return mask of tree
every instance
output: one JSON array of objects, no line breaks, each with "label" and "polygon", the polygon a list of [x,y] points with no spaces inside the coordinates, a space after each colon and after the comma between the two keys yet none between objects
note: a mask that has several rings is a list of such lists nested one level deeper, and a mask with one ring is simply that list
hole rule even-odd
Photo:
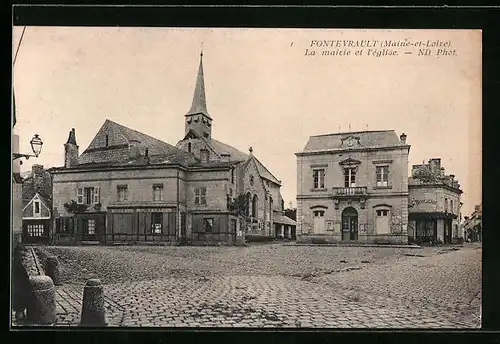
[{"label": "tree", "polygon": [[297,213],[297,209],[295,208],[288,208],[290,209],[285,209],[284,213],[286,214],[284,215],[296,221]]},{"label": "tree", "polygon": [[64,208],[66,209],[68,213],[75,214],[85,212],[87,209],[87,205],[83,204],[79,204],[74,200],[70,201],[72,202],[66,203],[64,204]]},{"label": "tree", "polygon": [[228,210],[233,214],[238,216],[239,217],[246,217],[247,203],[247,199],[245,195],[246,194],[241,194],[236,197],[236,198],[231,200],[228,196]]}]

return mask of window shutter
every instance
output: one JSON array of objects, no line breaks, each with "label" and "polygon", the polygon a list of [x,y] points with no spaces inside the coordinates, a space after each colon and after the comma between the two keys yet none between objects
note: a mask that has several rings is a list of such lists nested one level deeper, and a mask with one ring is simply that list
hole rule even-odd
[{"label": "window shutter", "polygon": [[79,204],[83,204],[83,189],[82,187],[78,187],[77,190],[77,203]]},{"label": "window shutter", "polygon": [[99,187],[95,187],[94,190],[94,201],[93,199],[94,204],[95,204],[99,203],[100,197],[100,189]]}]

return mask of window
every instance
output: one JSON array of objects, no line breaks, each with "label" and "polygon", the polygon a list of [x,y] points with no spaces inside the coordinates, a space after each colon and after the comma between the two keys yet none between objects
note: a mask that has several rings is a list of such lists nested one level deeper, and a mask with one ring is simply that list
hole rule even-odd
[{"label": "window", "polygon": [[231,183],[234,184],[234,168],[232,168],[231,171]]},{"label": "window", "polygon": [[214,219],[212,218],[204,218],[203,221],[203,227],[205,232],[210,233],[212,232],[213,228],[213,223]]},{"label": "window", "polygon": [[316,169],[312,171],[314,172],[313,173],[314,189],[321,189],[325,187],[325,170],[323,169]]},{"label": "window", "polygon": [[233,192],[232,188],[229,188],[229,196],[232,201],[233,196]]},{"label": "window", "polygon": [[41,214],[40,201],[36,200],[35,202],[34,200],[34,216],[40,216]]},{"label": "window", "polygon": [[153,187],[153,201],[163,201],[163,184],[154,184]]},{"label": "window", "polygon": [[453,204],[453,200],[450,200],[450,211],[453,215],[454,211]]},{"label": "window", "polygon": [[345,183],[345,187],[355,187],[356,185],[356,169],[354,168],[346,168],[344,169]]},{"label": "window", "polygon": [[377,216],[382,216],[387,217],[388,215],[388,210],[377,210]]},{"label": "window", "polygon": [[40,224],[29,224],[27,227],[28,231],[28,235],[31,236],[39,237],[44,236],[44,225]]},{"label": "window", "polygon": [[377,186],[388,186],[388,179],[389,167],[387,166],[376,166],[376,176]]},{"label": "window", "polygon": [[322,211],[314,211],[314,217],[324,217],[324,213],[326,212]]},{"label": "window", "polygon": [[122,202],[127,200],[128,192],[128,186],[126,185],[118,185],[117,188],[117,196],[118,202]]},{"label": "window", "polygon": [[96,221],[95,219],[88,219],[87,225],[88,235],[95,235],[95,231]]},{"label": "window", "polygon": [[252,217],[257,218],[258,214],[258,199],[257,195],[254,195],[252,201]]},{"label": "window", "polygon": [[108,147],[109,143],[109,137],[107,134],[105,137],[105,146]]},{"label": "window", "polygon": [[159,212],[153,212],[155,213],[151,213],[151,232],[154,234],[160,234],[162,233],[163,213]]},{"label": "window", "polygon": [[56,220],[56,233],[63,234],[73,234],[73,218],[69,217],[62,217],[57,219]]},{"label": "window", "polygon": [[190,141],[188,144],[188,152],[191,153],[192,149],[192,145]]},{"label": "window", "polygon": [[99,187],[78,187],[77,190],[77,203],[80,204],[95,204],[99,203],[100,194],[99,191]]},{"label": "window", "polygon": [[444,203],[445,212],[448,212],[448,200],[449,199],[445,198]]},{"label": "window", "polygon": [[198,205],[205,205],[207,204],[206,199],[206,187],[202,187],[200,188],[196,188],[194,189],[195,195],[195,204]]}]

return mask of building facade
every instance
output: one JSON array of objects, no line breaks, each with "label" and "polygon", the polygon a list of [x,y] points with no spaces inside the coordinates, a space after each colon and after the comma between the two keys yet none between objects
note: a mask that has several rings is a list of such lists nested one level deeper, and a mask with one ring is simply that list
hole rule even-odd
[{"label": "building facade", "polygon": [[399,138],[393,130],[356,132],[311,136],[302,152],[297,152],[297,240],[303,242],[351,242],[374,243],[407,243],[408,207],[408,158],[410,147],[406,142],[406,135],[402,134]]},{"label": "building facade", "polygon": [[[212,137],[213,120],[207,110],[204,82],[203,63],[201,54],[192,105],[185,117],[185,127],[183,138],[174,146],[109,120],[105,122],[86,150],[80,155],[74,128],[70,133],[65,146],[65,166],[53,170],[53,212],[56,244],[139,242],[210,244],[220,243],[235,244],[244,233],[259,235],[274,236],[273,212],[281,210],[282,200],[280,191],[281,183],[254,155],[252,149],[245,153]],[[244,199],[244,209],[240,212],[234,212],[232,206],[237,199]]]},{"label": "building facade", "polygon": [[[19,241],[21,240],[22,232],[22,210],[23,206],[22,202],[22,179],[20,175],[20,167],[21,163],[20,159],[12,159],[12,186],[11,192],[12,196],[11,209],[11,213],[12,223],[11,221],[13,239]],[[12,123],[11,150],[13,154],[19,153],[19,136],[15,130],[16,119],[15,98],[13,98]]]},{"label": "building facade", "polygon": [[35,243],[50,244],[51,237],[52,219],[51,215],[52,201],[52,178],[50,170],[45,170],[43,166],[34,164],[31,171],[23,180],[22,187],[22,242],[30,244]]},{"label": "building facade", "polygon": [[429,160],[428,164],[412,165],[412,172],[408,182],[409,194],[409,223],[408,232],[409,240],[419,243],[440,243],[449,244],[463,241],[463,231],[460,230],[460,212],[461,204],[460,199],[462,192],[459,184],[454,175],[446,175],[445,168],[441,166],[441,158],[434,158]]}]

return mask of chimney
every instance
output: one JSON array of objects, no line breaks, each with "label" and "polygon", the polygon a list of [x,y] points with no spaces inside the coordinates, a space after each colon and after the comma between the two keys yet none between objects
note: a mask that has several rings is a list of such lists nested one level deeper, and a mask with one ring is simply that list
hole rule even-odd
[{"label": "chimney", "polygon": [[404,133],[403,132],[400,136],[401,145],[402,144],[406,144],[406,141],[407,135]]},{"label": "chimney", "polygon": [[445,169],[446,168],[442,167],[440,169],[440,176],[443,177],[445,176]]},{"label": "chimney", "polygon": [[221,161],[224,162],[229,162],[230,160],[231,155],[228,153],[225,152],[221,154]]},{"label": "chimney", "polygon": [[33,184],[32,184],[35,191],[35,192],[39,192],[42,190],[43,186],[43,182],[44,172],[43,165],[40,165],[36,164],[32,166],[32,180]]},{"label": "chimney", "polygon": [[430,169],[433,174],[440,175],[441,163],[441,159],[439,158],[434,158],[429,160],[429,165]]},{"label": "chimney", "polygon": [[130,140],[128,150],[128,157],[132,159],[138,158],[141,154],[141,145],[140,141],[134,140]]},{"label": "chimney", "polygon": [[79,152],[79,146],[77,145],[76,138],[75,130],[76,129],[72,128],[69,134],[68,140],[64,146],[65,152],[65,168],[69,168],[77,166],[79,164],[78,160]]}]

